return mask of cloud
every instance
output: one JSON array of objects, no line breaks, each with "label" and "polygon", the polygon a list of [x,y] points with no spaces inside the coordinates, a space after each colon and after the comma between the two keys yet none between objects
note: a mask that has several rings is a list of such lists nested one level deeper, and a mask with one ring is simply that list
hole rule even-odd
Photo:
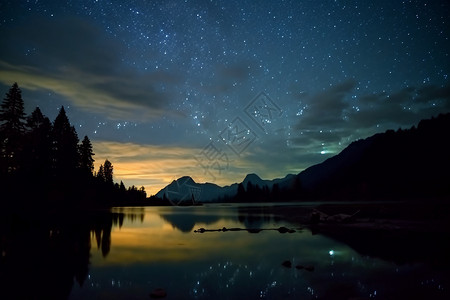
[{"label": "cloud", "polygon": [[[93,140],[93,146],[96,171],[106,159],[110,160],[114,168],[114,180],[119,183],[121,179],[128,186],[132,185],[145,187],[148,194],[155,194],[174,180],[186,175],[191,176],[197,182],[212,182],[212,178],[203,168],[196,159],[199,155],[202,149],[167,145],[150,145],[131,143],[123,143],[112,141],[97,141]],[[253,170],[258,170],[253,163],[247,161],[245,156],[237,157],[230,155],[230,159],[229,166],[219,174],[215,173],[214,183],[224,186],[231,184],[244,179],[245,175]]]},{"label": "cloud", "polygon": [[425,85],[420,87],[408,87],[389,94],[385,92],[359,96],[356,100],[351,98],[350,94],[356,86],[355,81],[347,81],[315,95],[305,96],[300,99],[301,103],[304,107],[303,113],[298,119],[297,123],[293,126],[294,132],[289,139],[295,149],[299,149],[305,153],[337,153],[351,142],[359,138],[364,138],[376,133],[389,129],[395,129],[399,127],[408,128],[416,124],[422,119],[429,118],[443,112],[448,112],[450,108],[450,85],[442,86]]},{"label": "cloud", "polygon": [[307,98],[302,104],[305,106],[305,112],[304,114],[295,126],[295,129],[300,130],[315,130],[318,126],[322,128],[325,126],[330,126],[332,127],[343,122],[344,111],[349,108],[349,104],[346,100],[348,93],[353,90],[356,85],[355,81],[346,81],[327,90]]},{"label": "cloud", "polygon": [[199,87],[203,90],[208,93],[215,94],[223,94],[228,92],[232,89],[239,84],[246,82],[251,75],[256,75],[258,71],[255,63],[249,60],[244,60],[237,63],[229,65],[217,65],[213,74],[213,78],[207,83]]},{"label": "cloud", "polygon": [[417,92],[417,96],[415,100],[416,102],[428,104],[433,104],[437,103],[442,105],[445,109],[450,110],[450,83],[445,86],[441,86],[441,87],[433,85],[428,85],[418,89]]},{"label": "cloud", "polygon": [[247,79],[249,72],[250,67],[251,69],[251,64],[247,62],[240,62],[242,63],[232,65],[230,66],[222,66],[218,69],[218,73],[223,79],[227,78],[231,80],[243,80]]},{"label": "cloud", "polygon": [[421,87],[408,87],[392,94],[382,93],[362,96],[358,101],[359,111],[354,111],[349,115],[350,125],[361,128],[368,128],[382,124],[386,126],[400,127],[403,126],[411,126],[422,119],[434,116],[441,112],[447,112],[450,108],[450,85],[440,87],[432,85],[426,85]]},{"label": "cloud", "polygon": [[360,102],[359,111],[352,111],[349,117],[352,125],[358,126],[358,128],[369,128],[381,124],[391,125],[395,124],[395,126],[402,124],[413,123],[415,115],[413,111],[403,108],[404,102],[408,95],[409,94],[401,92],[393,95],[391,100],[389,95],[383,93],[374,95],[365,96],[361,97]]},{"label": "cloud", "polygon": [[325,143],[323,144],[337,143],[341,142],[343,137],[349,136],[354,132],[347,128],[333,128],[335,129],[321,130],[302,131],[301,134],[291,139],[297,146],[302,145],[309,147],[314,144],[320,144]]},{"label": "cloud", "polygon": [[313,164],[319,163],[331,155],[324,155],[320,154],[321,149],[316,149],[316,144],[312,143],[305,143],[293,144],[291,139],[287,140],[285,135],[272,135],[265,136],[264,140],[258,140],[253,144],[243,153],[246,166],[245,173],[255,173],[264,179],[282,178],[288,174],[296,174]]},{"label": "cloud", "polygon": [[193,157],[199,149],[173,146],[166,146],[146,145],[131,143],[124,143],[109,141],[95,141],[94,139],[93,144],[94,155],[96,170],[107,159],[113,163],[115,181],[123,180],[126,185],[144,186],[149,194],[155,194],[173,180],[184,175],[190,175],[197,163]]},{"label": "cloud", "polygon": [[310,95],[302,95],[300,101],[304,108],[301,116],[299,116],[297,123],[293,125],[294,130],[293,134],[289,137],[289,141],[297,151],[302,151],[303,155],[297,159],[305,162],[313,156],[315,157],[311,162],[315,163],[323,159],[323,153],[334,154],[340,150],[341,145],[346,143],[347,139],[355,132],[349,128],[349,122],[346,116],[351,107],[348,97],[349,93],[355,88],[357,82],[349,80],[316,94]]},{"label": "cloud", "polygon": [[76,106],[89,111],[103,114],[114,119],[130,119],[142,121],[149,120],[172,113],[168,108],[172,96],[169,92],[157,90],[159,85],[175,85],[181,80],[180,76],[160,71],[156,72],[140,73],[129,68],[123,63],[122,58],[126,50],[118,40],[110,39],[98,28],[91,23],[81,19],[73,18],[60,18],[51,21],[38,19],[29,21],[26,25],[14,28],[7,32],[0,32],[3,38],[3,44],[8,46],[0,48],[0,81],[8,86],[16,80],[22,88],[33,90],[50,90],[63,96]]}]

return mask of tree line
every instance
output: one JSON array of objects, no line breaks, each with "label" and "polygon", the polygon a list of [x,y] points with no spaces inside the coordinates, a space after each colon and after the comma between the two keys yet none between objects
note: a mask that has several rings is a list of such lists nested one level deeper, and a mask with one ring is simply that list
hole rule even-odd
[{"label": "tree line", "polygon": [[237,189],[237,194],[232,198],[227,201],[234,202],[278,202],[282,201],[286,202],[291,201],[297,201],[302,200],[303,196],[303,192],[300,180],[297,174],[291,181],[288,187],[281,188],[277,182],[270,189],[266,184],[261,188],[258,184],[254,184],[250,181],[248,181],[245,187],[243,183],[239,183]]},{"label": "tree line", "polygon": [[33,205],[76,206],[101,206],[124,205],[146,200],[146,193],[143,187],[139,189],[134,186],[125,189],[123,182],[113,183],[113,164],[108,160],[99,166],[98,172],[94,172],[94,154],[91,141],[86,135],[80,143],[75,127],[70,124],[63,105],[53,123],[41,111],[37,106],[29,116],[25,114],[22,94],[18,84],[14,83],[7,93],[0,107],[0,167],[1,201],[3,205],[12,206],[22,203]]}]

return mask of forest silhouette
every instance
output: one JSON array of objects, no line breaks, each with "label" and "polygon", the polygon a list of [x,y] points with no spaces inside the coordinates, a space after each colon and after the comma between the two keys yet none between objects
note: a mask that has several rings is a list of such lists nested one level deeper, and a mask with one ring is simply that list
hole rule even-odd
[{"label": "forest silhouette", "polygon": [[86,135],[80,143],[75,127],[71,125],[63,105],[59,110],[58,114],[52,123],[41,111],[38,106],[28,117],[24,111],[24,103],[18,83],[14,83],[2,102],[0,112],[0,182],[2,182],[1,203],[2,207],[21,207],[25,205],[31,207],[108,207],[122,205],[132,205],[146,200],[146,189],[133,186],[127,189],[123,183],[113,183],[113,164],[108,160],[99,166],[98,172],[94,172],[94,153],[90,139]]},{"label": "forest silhouette", "polygon": [[327,159],[321,163],[314,165],[295,175],[288,175],[278,184],[273,180],[271,186],[264,182],[245,180],[237,185],[237,191],[235,195],[221,198],[217,202],[263,202],[308,201],[404,201],[448,201],[450,194],[450,175],[448,171],[450,167],[450,157],[444,151],[448,148],[450,127],[450,113],[444,113],[430,119],[421,120],[417,125],[407,129],[390,130],[353,142],[338,154]]}]

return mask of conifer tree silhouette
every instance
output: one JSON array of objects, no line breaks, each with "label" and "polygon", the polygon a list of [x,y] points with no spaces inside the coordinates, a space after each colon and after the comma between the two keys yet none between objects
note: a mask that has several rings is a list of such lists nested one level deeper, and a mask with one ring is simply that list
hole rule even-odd
[{"label": "conifer tree silhouette", "polygon": [[23,143],[22,143],[25,132],[25,122],[24,103],[22,98],[21,91],[16,82],[14,83],[5,97],[1,105],[0,112],[0,171],[4,174],[16,172],[20,166],[20,158],[23,147]]}]

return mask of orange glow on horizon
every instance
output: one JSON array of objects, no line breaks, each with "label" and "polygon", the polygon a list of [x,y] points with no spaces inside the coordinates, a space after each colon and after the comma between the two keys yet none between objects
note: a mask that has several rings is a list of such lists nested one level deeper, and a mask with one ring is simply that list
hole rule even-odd
[{"label": "orange glow on horizon", "polygon": [[173,181],[183,176],[191,176],[195,182],[200,183],[210,182],[223,186],[229,185],[243,180],[248,173],[256,173],[263,178],[267,178],[271,179],[279,177],[283,177],[287,174],[278,174],[273,172],[283,170],[261,170],[261,165],[247,162],[244,155],[233,161],[229,169],[224,171],[218,176],[213,178],[207,174],[195,158],[201,149],[175,146],[149,145],[144,145],[133,143],[123,143],[108,141],[92,141],[95,155],[95,171],[97,171],[100,165],[107,159],[112,163],[114,170],[114,181],[120,183],[122,180],[127,187],[134,185],[138,187],[144,186],[148,196],[154,195]]}]

